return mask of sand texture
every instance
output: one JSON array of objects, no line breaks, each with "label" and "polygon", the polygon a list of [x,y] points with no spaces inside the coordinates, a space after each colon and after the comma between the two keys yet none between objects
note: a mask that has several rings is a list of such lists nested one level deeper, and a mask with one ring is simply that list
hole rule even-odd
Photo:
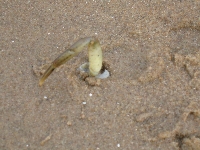
[{"label": "sand texture", "polygon": [[[80,1],[72,0],[0,0],[0,110],[0,150],[115,150],[119,149],[126,150],[200,150],[200,0],[171,0],[167,1],[161,0],[137,0],[118,1],[114,0],[84,0]],[[87,47],[77,56],[58,68],[48,77],[43,86],[38,85],[40,77],[53,60],[79,39],[95,35],[99,39],[103,52],[104,65],[110,72],[111,76],[103,80],[85,77],[77,72],[77,68],[88,61]]]}]

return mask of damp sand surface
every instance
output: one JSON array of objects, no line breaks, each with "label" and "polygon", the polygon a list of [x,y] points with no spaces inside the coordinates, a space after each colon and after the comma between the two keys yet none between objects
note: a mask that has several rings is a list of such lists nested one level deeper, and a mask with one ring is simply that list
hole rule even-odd
[{"label": "damp sand surface", "polygon": [[[0,109],[1,114],[0,121],[0,150],[9,150],[38,149],[36,150],[53,149],[65,150],[69,149],[106,150],[127,149],[148,150],[152,149],[157,150],[200,150],[200,144],[200,23],[200,4],[199,0],[189,1],[117,1],[109,1],[105,0],[97,1],[60,1],[56,0],[44,1],[32,0],[34,1],[1,1],[0,30]],[[82,37],[96,36],[100,41],[103,51],[105,63],[111,75],[108,79],[100,80],[89,79],[83,80],[77,70],[80,65],[88,61],[88,56],[86,48],[82,53],[54,71],[45,82],[43,86],[39,87],[38,83],[41,76],[50,63],[68,47]]]}]

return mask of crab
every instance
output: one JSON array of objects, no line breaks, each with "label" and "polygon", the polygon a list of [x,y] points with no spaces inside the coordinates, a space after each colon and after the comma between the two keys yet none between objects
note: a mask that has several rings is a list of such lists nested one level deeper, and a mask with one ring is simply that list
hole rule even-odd
[{"label": "crab", "polygon": [[82,51],[85,46],[88,46],[89,64],[89,75],[92,76],[97,76],[99,73],[102,67],[102,61],[103,57],[102,54],[102,50],[99,41],[96,37],[87,37],[79,39],[77,42],[76,42],[69,48],[54,60],[49,67],[44,73],[40,79],[39,81],[39,85],[42,86],[45,81],[48,77],[54,70],[55,69],[65,63],[69,60],[77,55]]}]

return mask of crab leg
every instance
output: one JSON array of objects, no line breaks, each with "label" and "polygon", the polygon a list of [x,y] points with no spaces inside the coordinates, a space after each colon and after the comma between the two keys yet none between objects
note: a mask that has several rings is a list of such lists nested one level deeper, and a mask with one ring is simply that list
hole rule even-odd
[{"label": "crab leg", "polygon": [[42,76],[40,80],[39,79],[39,84],[40,86],[43,85],[43,84],[46,79],[54,70],[56,68],[63,64],[75,56],[82,51],[82,49],[90,43],[93,38],[94,37],[85,37],[87,38],[83,38],[79,40],[75,43],[68,49],[54,60],[50,66],[45,72]]}]

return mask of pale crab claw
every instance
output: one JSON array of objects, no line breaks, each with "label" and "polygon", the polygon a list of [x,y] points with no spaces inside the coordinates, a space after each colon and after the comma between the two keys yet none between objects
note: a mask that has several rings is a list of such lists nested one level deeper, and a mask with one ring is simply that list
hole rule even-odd
[{"label": "pale crab claw", "polygon": [[56,68],[63,64],[78,54],[82,51],[84,47],[88,45],[89,63],[89,71],[90,76],[94,76],[98,75],[102,67],[102,52],[100,44],[97,38],[93,37],[87,37],[79,40],[75,43],[68,49],[54,60],[50,66],[45,72],[42,76],[40,80],[39,79],[39,84],[40,86],[43,85],[43,84],[46,79],[54,70]]}]

